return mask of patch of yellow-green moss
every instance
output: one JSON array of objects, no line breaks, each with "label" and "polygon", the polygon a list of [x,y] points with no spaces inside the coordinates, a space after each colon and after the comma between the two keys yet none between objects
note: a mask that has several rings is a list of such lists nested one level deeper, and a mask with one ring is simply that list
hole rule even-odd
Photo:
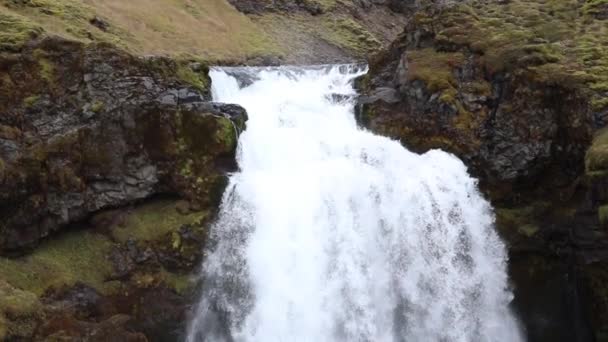
[{"label": "patch of yellow-green moss", "polygon": [[596,14],[604,13],[608,12],[608,0],[587,0],[584,4],[583,8],[586,13],[589,14],[595,15]]},{"label": "patch of yellow-green moss", "polygon": [[603,205],[598,208],[598,219],[601,225],[604,226],[608,226],[608,205]]},{"label": "patch of yellow-green moss", "polygon": [[71,231],[51,240],[44,242],[29,255],[15,259],[0,257],[0,277],[12,285],[20,289],[31,292],[37,295],[42,295],[47,289],[60,287],[81,282],[91,286],[103,292],[105,288],[104,284],[112,269],[106,257],[113,244],[109,239],[102,235],[91,232],[81,231]]},{"label": "patch of yellow-green moss", "polygon": [[24,339],[30,337],[34,332],[36,323],[40,318],[40,311],[42,306],[36,295],[30,292],[17,289],[5,281],[0,278],[0,340],[17,339]]},{"label": "patch of yellow-green moss", "polygon": [[185,62],[179,62],[176,74],[179,79],[191,85],[196,88],[200,91],[204,92],[209,90],[210,82],[209,77],[207,73],[207,67],[201,72],[196,72]]},{"label": "patch of yellow-green moss", "polygon": [[192,275],[169,272],[162,270],[160,275],[165,284],[169,287],[175,290],[178,294],[182,295],[189,292],[193,289],[196,284],[194,280]]},{"label": "patch of yellow-green moss", "polygon": [[537,71],[536,79],[566,87],[575,87],[588,92],[592,101],[593,109],[598,111],[608,107],[607,93],[608,71],[608,20],[602,20],[590,14],[594,8],[602,8],[604,0],[591,0],[584,2],[573,0],[514,0],[502,3],[482,0],[476,0],[451,6],[440,12],[422,11],[413,18],[417,26],[436,32],[436,40],[443,46],[465,46],[480,54],[483,66],[491,73],[527,68]]},{"label": "patch of yellow-green moss", "polygon": [[341,48],[361,54],[366,54],[378,50],[382,45],[380,41],[367,29],[352,19],[348,18],[335,18],[337,19],[323,21],[321,26],[318,27],[320,36],[327,40],[329,42]]},{"label": "patch of yellow-green moss", "polygon": [[464,60],[463,54],[458,52],[454,53],[438,52],[431,48],[414,50],[407,53],[408,69],[408,78],[411,80],[419,80],[424,81],[426,85],[431,92],[444,92],[442,100],[445,102],[452,102],[455,95],[457,83],[454,76],[454,69],[460,66]]},{"label": "patch of yellow-green moss", "polygon": [[227,118],[223,117],[218,119],[218,127],[215,133],[215,138],[216,142],[222,146],[225,146],[227,151],[230,151],[236,148],[237,142],[237,133],[233,122]]},{"label": "patch of yellow-green moss", "polygon": [[608,128],[604,128],[596,133],[591,146],[587,150],[585,158],[585,166],[587,173],[600,171],[604,171],[608,170]]},{"label": "patch of yellow-green moss", "polygon": [[41,78],[45,80],[47,83],[52,85],[54,83],[55,75],[55,67],[52,63],[47,57],[45,51],[40,49],[36,49],[33,54],[37,61],[40,69],[40,74]]},{"label": "patch of yellow-green moss", "polygon": [[177,231],[182,225],[189,224],[193,224],[197,225],[207,217],[208,213],[204,211],[192,212],[185,214],[179,213],[176,209],[176,202],[171,200],[163,200],[140,205],[127,214],[123,224],[112,229],[112,235],[118,242],[125,242],[129,239],[133,239],[137,241],[152,241],[157,240],[172,232]]},{"label": "patch of yellow-green moss", "polygon": [[495,208],[497,227],[505,236],[522,235],[528,238],[533,237],[539,230],[539,222],[536,220],[548,211],[550,207],[550,203],[546,202],[536,202],[529,205],[518,207],[499,207]]},{"label": "patch of yellow-green moss", "polygon": [[43,33],[43,29],[25,17],[14,13],[0,4],[0,50],[17,51],[29,40],[38,36]]},{"label": "patch of yellow-green moss", "polygon": [[95,101],[91,104],[90,109],[92,112],[97,113],[101,112],[104,108],[105,104],[101,101],[97,100],[98,101]]},{"label": "patch of yellow-green moss", "polygon": [[34,95],[32,96],[26,97],[23,101],[24,106],[27,107],[31,107],[38,101],[40,97],[38,95]]}]

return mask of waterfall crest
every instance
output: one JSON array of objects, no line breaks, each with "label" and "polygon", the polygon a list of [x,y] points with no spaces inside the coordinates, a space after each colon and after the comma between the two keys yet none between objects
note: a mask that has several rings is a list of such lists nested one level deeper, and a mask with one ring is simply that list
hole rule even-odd
[{"label": "waterfall crest", "polygon": [[522,341],[516,321],[509,308],[512,295],[508,288],[506,250],[493,228],[494,217],[490,205],[478,192],[476,180],[469,175],[464,164],[453,155],[437,150],[418,155],[403,148],[399,143],[358,128],[353,113],[355,91],[351,80],[366,72],[362,67],[344,65],[303,68],[216,68],[211,71],[214,101],[241,104],[250,113],[246,131],[241,134],[237,157],[241,171],[232,175],[224,197],[217,222],[212,227],[202,269],[202,295],[188,332],[188,341],[241,341],[248,342],[301,341],[319,342],[328,341]]}]

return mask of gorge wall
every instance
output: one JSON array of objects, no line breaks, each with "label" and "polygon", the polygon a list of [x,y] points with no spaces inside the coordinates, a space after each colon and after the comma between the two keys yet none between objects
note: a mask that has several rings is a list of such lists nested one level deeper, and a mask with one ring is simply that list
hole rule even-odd
[{"label": "gorge wall", "polygon": [[[605,183],[605,131],[600,129],[605,125],[608,65],[605,33],[608,29],[605,15],[605,4],[591,1],[514,1],[501,2],[477,1],[455,4],[428,4],[416,10],[400,37],[386,50],[374,56],[370,62],[370,73],[358,81],[364,94],[361,98],[358,119],[363,126],[399,140],[408,148],[421,152],[436,148],[452,152],[465,161],[496,208],[498,229],[509,244],[516,298],[529,298],[518,304],[527,307],[521,314],[524,322],[540,320],[549,313],[557,322],[528,327],[529,340],[605,340],[607,326],[606,276]],[[538,288],[534,292],[519,282],[529,276]],[[552,330],[565,330],[550,338],[545,333]]]}]

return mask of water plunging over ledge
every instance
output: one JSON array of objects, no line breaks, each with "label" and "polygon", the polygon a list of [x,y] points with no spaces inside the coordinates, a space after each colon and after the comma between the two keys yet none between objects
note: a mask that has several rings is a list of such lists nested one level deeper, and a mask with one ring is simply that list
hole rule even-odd
[{"label": "water plunging over ledge", "polygon": [[506,250],[494,230],[491,206],[478,193],[476,181],[468,175],[465,165],[453,155],[436,150],[420,155],[408,151],[396,142],[358,128],[353,113],[355,91],[351,80],[366,72],[361,66],[344,66],[257,68],[216,68],[211,71],[214,101],[241,104],[249,113],[247,128],[240,138],[238,157],[240,172],[232,175],[224,196],[218,219],[211,230],[202,271],[202,295],[188,332],[188,341],[254,341],[258,342],[291,341],[321,342],[326,341],[522,341],[517,323],[509,308],[512,295],[508,288]]}]

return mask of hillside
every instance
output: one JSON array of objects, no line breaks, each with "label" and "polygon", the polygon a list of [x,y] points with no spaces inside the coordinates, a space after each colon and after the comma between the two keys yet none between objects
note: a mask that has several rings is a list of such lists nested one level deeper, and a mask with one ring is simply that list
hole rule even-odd
[{"label": "hillside", "polygon": [[[312,1],[296,6],[259,6],[265,2],[254,2],[258,7],[247,6],[235,0],[236,8],[225,0],[138,0],[130,1],[108,0],[1,0],[0,5],[0,27],[6,27],[5,33],[0,36],[0,46],[15,50],[28,35],[52,34],[85,42],[95,41],[112,43],[133,53],[142,55],[195,56],[211,62],[240,63],[247,61],[256,64],[281,61],[289,63],[313,63],[362,59],[370,52],[378,49],[392,40],[401,29],[404,15],[391,11],[387,6],[374,6],[349,0],[333,1]],[[238,7],[246,13],[239,12]]]}]

